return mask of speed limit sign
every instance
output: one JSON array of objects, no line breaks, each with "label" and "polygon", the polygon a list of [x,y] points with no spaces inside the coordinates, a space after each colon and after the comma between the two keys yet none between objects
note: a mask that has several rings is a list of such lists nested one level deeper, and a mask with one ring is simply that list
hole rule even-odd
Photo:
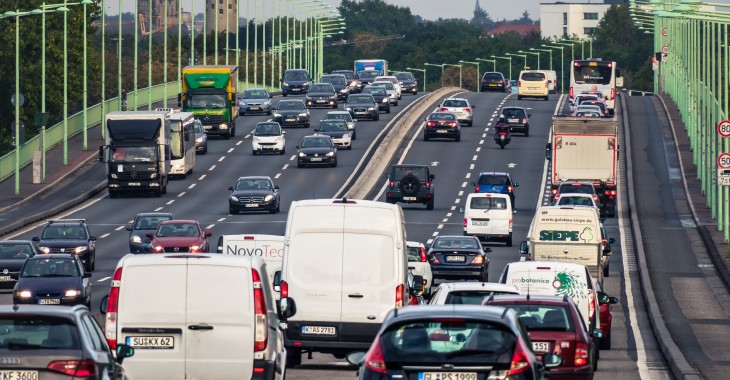
[{"label": "speed limit sign", "polygon": [[730,120],[724,120],[720,122],[719,122],[717,126],[717,130],[719,135],[722,137],[730,137]]},{"label": "speed limit sign", "polygon": [[730,153],[721,153],[717,159],[717,184],[723,186],[730,186]]},{"label": "speed limit sign", "polygon": [[722,153],[718,155],[717,161],[717,165],[718,169],[730,169],[730,153]]}]

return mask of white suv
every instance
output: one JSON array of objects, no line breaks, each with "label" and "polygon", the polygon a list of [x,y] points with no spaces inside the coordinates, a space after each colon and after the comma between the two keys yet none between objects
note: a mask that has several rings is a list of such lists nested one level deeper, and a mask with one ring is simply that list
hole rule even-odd
[{"label": "white suv", "polygon": [[285,154],[285,133],[278,122],[260,122],[252,132],[252,151],[253,155],[265,153],[277,153],[282,155]]},{"label": "white suv", "polygon": [[472,106],[466,98],[448,98],[443,100],[438,110],[442,112],[450,112],[454,113],[461,124],[465,124],[471,128],[473,122],[473,118],[472,118],[474,106]]}]

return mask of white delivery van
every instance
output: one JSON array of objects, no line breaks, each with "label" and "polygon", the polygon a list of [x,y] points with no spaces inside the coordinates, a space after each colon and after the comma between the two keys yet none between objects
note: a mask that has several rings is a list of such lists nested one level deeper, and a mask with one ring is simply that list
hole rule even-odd
[{"label": "white delivery van", "polygon": [[284,246],[284,237],[275,235],[253,234],[238,234],[236,235],[221,235],[219,239],[218,252],[227,255],[235,255],[247,257],[259,257],[266,263],[269,276],[267,281],[269,287],[273,290],[273,282],[276,271],[280,271],[282,262]]},{"label": "white delivery van", "polygon": [[468,235],[475,236],[481,240],[504,241],[508,247],[512,247],[512,238],[513,214],[510,199],[508,194],[489,193],[473,193],[468,195],[465,206],[461,210],[464,214],[464,235]]},{"label": "white delivery van", "polygon": [[528,233],[529,242],[522,242],[520,246],[520,252],[530,260],[539,261],[555,261],[581,264],[587,267],[591,275],[603,283],[603,269],[609,257],[603,253],[601,226],[601,219],[597,208],[580,206],[542,206],[537,209]]},{"label": "white delivery van", "polygon": [[557,94],[559,89],[559,85],[557,81],[557,75],[556,71],[552,70],[542,70],[546,73],[548,80],[548,85],[549,93],[556,94]]},{"label": "white delivery van", "polygon": [[414,291],[409,286],[404,214],[399,206],[382,202],[342,199],[299,200],[291,203],[286,226],[284,256],[280,282],[281,313],[286,320],[285,342],[289,356],[289,365],[299,365],[302,351],[330,353],[340,358],[353,351],[369,349],[385,316],[392,309],[407,305],[412,295],[422,296],[422,276],[414,276]]},{"label": "white delivery van", "polygon": [[597,296],[590,274],[585,266],[573,263],[537,261],[508,262],[500,277],[499,283],[516,286],[522,295],[528,294],[558,296],[567,296],[575,302],[583,318],[587,332],[591,333],[595,329],[600,327],[600,312],[597,312]]},{"label": "white delivery van", "polygon": [[106,314],[105,335],[112,348],[122,343],[134,348],[136,354],[123,362],[125,370],[130,379],[213,379],[252,378],[253,373],[266,379],[281,379],[285,378],[286,352],[272,293],[263,283],[268,276],[264,262],[258,257],[227,256],[214,254],[190,254],[135,255],[130,254],[120,259],[114,274],[108,299],[102,302],[102,313]]}]

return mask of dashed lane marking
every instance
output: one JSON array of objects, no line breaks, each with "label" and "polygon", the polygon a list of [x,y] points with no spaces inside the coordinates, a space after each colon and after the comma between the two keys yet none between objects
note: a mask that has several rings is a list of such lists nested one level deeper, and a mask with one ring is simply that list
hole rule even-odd
[{"label": "dashed lane marking", "polygon": [[197,180],[203,180],[206,176],[206,174],[204,174]]},{"label": "dashed lane marking", "polygon": [[[484,143],[485,139],[484,141],[483,139],[479,141],[479,145],[485,144]],[[486,137],[485,135],[484,137]]]},{"label": "dashed lane marking", "polygon": [[481,151],[481,147],[477,147],[476,150],[476,152],[480,152]]},{"label": "dashed lane marking", "polygon": [[168,205],[169,205],[175,202],[175,200],[171,200],[166,203]]},{"label": "dashed lane marking", "polygon": [[196,183],[191,184],[188,188],[189,189],[193,189],[196,185]]},{"label": "dashed lane marking", "polygon": [[437,226],[437,230],[438,228],[439,230],[443,228],[444,224],[440,224]]},{"label": "dashed lane marking", "polygon": [[457,198],[454,203],[459,204],[461,200],[460,198]]},{"label": "dashed lane marking", "polygon": [[125,228],[125,226],[121,225],[123,226],[120,226],[116,228],[115,227],[115,231],[119,231]]},{"label": "dashed lane marking", "polygon": [[472,173],[466,173],[465,178],[468,179],[470,178],[471,174]]},{"label": "dashed lane marking", "polygon": [[470,164],[470,170],[473,170],[475,168],[475,164],[471,163],[473,164]]},{"label": "dashed lane marking", "polygon": [[228,149],[227,152],[228,153],[229,153],[233,152],[234,148],[232,147]]},{"label": "dashed lane marking", "polygon": [[453,211],[456,209],[456,206],[451,206],[450,210]]},{"label": "dashed lane marking", "polygon": [[274,178],[277,179],[281,176],[281,173],[277,173]]},{"label": "dashed lane marking", "polygon": [[184,192],[182,192],[177,196],[178,198],[183,196],[187,193],[183,191]]},{"label": "dashed lane marking", "polygon": [[478,157],[478,155],[473,155],[472,161],[476,161]]},{"label": "dashed lane marking", "polygon": [[458,196],[463,196],[464,192],[465,191],[459,191]]},{"label": "dashed lane marking", "polygon": [[442,221],[442,223],[444,223],[448,222],[448,218],[444,218]]},{"label": "dashed lane marking", "polygon": [[296,155],[292,155],[289,160],[289,161],[293,161],[296,157]]},{"label": "dashed lane marking", "polygon": [[102,239],[107,237],[111,234],[110,233],[106,233],[100,236],[101,239],[102,237]]},{"label": "dashed lane marking", "polygon": [[463,182],[461,186],[463,188],[465,188],[467,186],[467,182]]},{"label": "dashed lane marking", "polygon": [[218,162],[222,162],[226,157],[227,156],[221,156],[218,160]]},{"label": "dashed lane marking", "polygon": [[153,210],[155,211],[156,212],[157,212],[163,209],[165,207],[159,207]]},{"label": "dashed lane marking", "polygon": [[432,237],[436,237],[438,234],[438,232],[433,232]]},{"label": "dashed lane marking", "polygon": [[209,169],[209,171],[211,171],[215,169],[216,165],[212,165]]},{"label": "dashed lane marking", "polygon": [[486,132],[485,134],[484,132],[482,135],[482,138],[486,138],[487,136]]},{"label": "dashed lane marking", "polygon": [[252,134],[248,134],[244,136],[244,139],[246,139],[252,136],[250,135]]},{"label": "dashed lane marking", "polygon": [[428,245],[430,245],[433,241],[433,239],[428,239],[426,243]]},{"label": "dashed lane marking", "polygon": [[243,141],[238,141],[235,145],[237,146],[241,144],[242,142]]},{"label": "dashed lane marking", "polygon": [[221,218],[216,221],[221,222],[227,219],[226,218],[226,217],[222,217],[224,218]]},{"label": "dashed lane marking", "polygon": [[99,282],[103,282],[108,280],[112,278],[110,277],[106,277],[102,278],[96,281]]},{"label": "dashed lane marking", "polygon": [[450,212],[446,214],[447,218],[450,218],[452,215],[452,213]]},{"label": "dashed lane marking", "polygon": [[205,227],[207,228],[204,229],[212,229],[215,225],[216,224],[211,224]]},{"label": "dashed lane marking", "polygon": [[289,164],[285,164],[282,168],[282,170],[286,170],[289,166]]}]

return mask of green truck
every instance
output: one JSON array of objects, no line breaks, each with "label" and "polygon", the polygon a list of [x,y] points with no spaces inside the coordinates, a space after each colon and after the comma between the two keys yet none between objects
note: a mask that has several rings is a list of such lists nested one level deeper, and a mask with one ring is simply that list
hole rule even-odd
[{"label": "green truck", "polygon": [[182,69],[182,91],[178,96],[178,107],[182,107],[183,111],[194,113],[197,119],[201,121],[208,135],[218,135],[226,139],[235,136],[235,119],[238,114],[237,89],[238,80],[237,75],[237,66],[219,65],[202,65],[200,66],[187,66]]}]

